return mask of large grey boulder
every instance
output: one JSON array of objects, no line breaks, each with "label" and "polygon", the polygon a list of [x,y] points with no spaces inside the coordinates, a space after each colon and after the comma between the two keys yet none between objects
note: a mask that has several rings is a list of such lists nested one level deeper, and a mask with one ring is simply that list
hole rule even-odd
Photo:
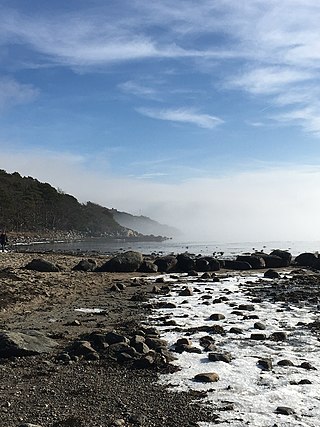
[{"label": "large grey boulder", "polygon": [[58,344],[53,340],[38,331],[30,330],[21,332],[7,331],[0,331],[0,358],[16,357],[35,355],[45,353],[51,353],[55,348]]},{"label": "large grey boulder", "polygon": [[99,267],[94,271],[103,272],[133,272],[138,270],[141,265],[143,261],[143,256],[140,252],[130,251],[118,255],[112,258],[105,263],[100,267]]},{"label": "large grey boulder", "polygon": [[60,267],[48,261],[41,258],[37,258],[39,259],[34,259],[25,266],[25,269],[41,272],[58,272],[61,270]]},{"label": "large grey boulder", "polygon": [[177,259],[175,256],[167,255],[169,256],[165,256],[157,258],[154,262],[158,267],[158,271],[166,273],[164,272],[167,272],[174,271],[176,266],[177,266]]}]

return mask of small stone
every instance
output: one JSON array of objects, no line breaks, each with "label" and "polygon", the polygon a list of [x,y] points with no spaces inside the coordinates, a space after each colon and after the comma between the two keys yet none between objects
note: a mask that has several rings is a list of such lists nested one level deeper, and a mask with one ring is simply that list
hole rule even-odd
[{"label": "small stone", "polygon": [[312,366],[309,362],[304,362],[300,364],[300,367],[307,370],[317,370],[316,368]]},{"label": "small stone", "polygon": [[275,413],[283,415],[291,415],[295,413],[293,409],[289,407],[284,407],[280,406],[279,408],[278,406],[275,412]]},{"label": "small stone", "polygon": [[298,384],[303,385],[309,385],[313,383],[308,379],[303,379],[301,380],[300,380]]},{"label": "small stone", "polygon": [[216,382],[219,380],[219,376],[217,373],[213,372],[209,373],[203,373],[197,374],[194,378],[195,381],[200,382],[206,383],[211,382]]},{"label": "small stone", "polygon": [[259,359],[257,363],[259,368],[266,371],[271,371],[273,366],[272,365],[272,361],[269,359]]},{"label": "small stone", "polygon": [[238,306],[238,309],[244,311],[254,311],[255,309],[254,305],[248,304],[242,304]]},{"label": "small stone", "polygon": [[190,339],[186,338],[181,338],[177,340],[175,344],[176,345],[180,346],[181,345],[186,345],[190,346],[192,345],[192,341]]},{"label": "small stone", "polygon": [[252,333],[250,337],[253,340],[266,340],[266,335],[261,333]]},{"label": "small stone", "polygon": [[270,335],[269,339],[273,340],[274,341],[285,341],[287,339],[287,335],[286,332],[278,331],[280,332],[275,332]]},{"label": "small stone", "polygon": [[208,356],[209,360],[213,362],[220,361],[227,363],[230,363],[232,359],[232,358],[231,354],[227,352],[222,353],[218,353],[217,352],[213,353],[209,353]]},{"label": "small stone", "polygon": [[267,329],[266,328],[266,325],[264,323],[260,322],[255,322],[254,325],[254,329],[263,330]]},{"label": "small stone", "polygon": [[272,269],[267,270],[264,274],[264,277],[269,279],[273,279],[280,278],[280,274],[276,271]]},{"label": "small stone", "polygon": [[225,319],[225,315],[224,315],[220,313],[215,313],[211,315],[210,315],[209,319],[215,321],[217,321]]},{"label": "small stone", "polygon": [[189,287],[187,287],[185,288],[179,292],[179,296],[192,296],[193,294],[193,290]]},{"label": "small stone", "polygon": [[241,328],[237,327],[231,327],[229,331],[229,333],[240,334],[244,333],[243,332],[243,330]]}]

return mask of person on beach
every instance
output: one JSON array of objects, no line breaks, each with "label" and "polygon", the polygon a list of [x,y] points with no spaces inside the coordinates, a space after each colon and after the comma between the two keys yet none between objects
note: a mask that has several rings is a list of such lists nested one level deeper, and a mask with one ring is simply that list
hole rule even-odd
[{"label": "person on beach", "polygon": [[0,243],[2,252],[6,251],[5,250],[5,247],[8,241],[8,239],[5,231],[2,231],[0,235]]}]

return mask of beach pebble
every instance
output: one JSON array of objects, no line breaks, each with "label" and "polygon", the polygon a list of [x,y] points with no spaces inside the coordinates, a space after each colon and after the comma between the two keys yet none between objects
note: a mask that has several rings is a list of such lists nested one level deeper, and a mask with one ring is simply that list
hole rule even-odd
[{"label": "beach pebble", "polygon": [[217,353],[218,352],[214,353],[209,353],[208,355],[208,359],[213,362],[220,361],[227,363],[230,363],[232,359],[232,357],[230,353],[226,352],[222,353]]},{"label": "beach pebble", "polygon": [[270,335],[269,339],[273,340],[274,341],[285,341],[287,339],[287,335],[286,332],[284,332],[278,331],[280,332],[275,332]]},{"label": "beach pebble", "polygon": [[316,368],[312,366],[309,362],[304,362],[300,364],[300,367],[307,370],[317,370]]},{"label": "beach pebble", "polygon": [[237,327],[231,327],[229,331],[229,333],[238,334],[242,334],[243,332],[243,330],[241,328]]},{"label": "beach pebble", "polygon": [[254,311],[255,309],[254,305],[248,304],[240,304],[238,307],[239,310],[242,311]]},{"label": "beach pebble", "polygon": [[206,383],[211,382],[216,382],[219,380],[219,376],[218,374],[214,372],[209,372],[211,373],[203,373],[197,374],[194,378],[195,381],[200,382]]},{"label": "beach pebble", "polygon": [[187,287],[185,288],[179,292],[179,296],[192,296],[193,294],[193,290],[189,287]]},{"label": "beach pebble", "polygon": [[280,274],[276,271],[272,269],[267,270],[264,274],[264,277],[269,279],[273,279],[280,278]]},{"label": "beach pebble", "polygon": [[273,366],[272,365],[272,361],[269,359],[259,359],[257,363],[258,367],[262,369],[263,370],[267,371],[271,371]]},{"label": "beach pebble", "polygon": [[284,407],[280,406],[279,408],[278,406],[275,412],[275,413],[283,415],[291,415],[295,413],[293,409],[289,407]]},{"label": "beach pebble", "polygon": [[255,322],[254,325],[254,329],[263,330],[267,329],[266,328],[266,325],[262,322]]},{"label": "beach pebble", "polygon": [[266,334],[260,333],[252,333],[250,337],[253,340],[266,340]]},{"label": "beach pebble", "polygon": [[220,313],[212,313],[214,314],[210,315],[209,319],[215,321],[217,321],[225,319],[225,315]]},{"label": "beach pebble", "polygon": [[278,361],[277,365],[282,366],[294,366],[294,364],[291,360],[285,359]]}]

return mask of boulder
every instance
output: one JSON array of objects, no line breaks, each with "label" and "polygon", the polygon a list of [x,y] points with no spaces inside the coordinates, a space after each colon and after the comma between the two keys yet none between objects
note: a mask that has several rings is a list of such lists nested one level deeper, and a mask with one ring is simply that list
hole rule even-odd
[{"label": "boulder", "polygon": [[313,267],[317,262],[318,261],[318,257],[313,253],[311,253],[305,252],[307,253],[302,253],[295,258],[295,263],[301,266]]},{"label": "boulder", "polygon": [[286,267],[289,265],[288,260],[285,259],[275,255],[270,255],[263,253],[256,253],[255,255],[260,257],[264,259],[266,268],[279,268]]},{"label": "boulder", "polygon": [[208,260],[206,258],[202,257],[201,258],[197,258],[195,262],[195,270],[201,272],[205,272],[210,270],[210,264]]},{"label": "boulder", "polygon": [[205,257],[205,258],[209,263],[209,271],[219,271],[221,266],[220,267],[220,263],[216,258],[212,257]]},{"label": "boulder", "polygon": [[153,273],[158,271],[158,266],[153,262],[149,260],[144,260],[140,266],[138,270],[139,272],[146,273]]},{"label": "boulder", "polygon": [[213,362],[221,361],[226,363],[230,363],[232,359],[232,357],[230,353],[228,352],[223,352],[221,353],[217,352],[213,352],[208,354],[208,359]]},{"label": "boulder", "polygon": [[225,265],[223,266],[227,269],[236,270],[247,270],[252,269],[252,266],[247,262],[232,260],[225,260]]},{"label": "boulder", "polygon": [[239,255],[238,257],[237,255],[236,261],[249,263],[253,269],[256,269],[265,268],[266,265],[264,260],[262,257],[254,255]]},{"label": "boulder", "polygon": [[158,271],[166,273],[165,272],[175,271],[174,270],[177,265],[177,258],[174,256],[169,255],[167,256],[157,258],[154,262],[158,267]]},{"label": "boulder", "polygon": [[280,274],[276,271],[272,269],[268,269],[264,274],[264,278],[273,279],[280,278]]},{"label": "boulder", "polygon": [[49,338],[43,334],[37,331],[31,330],[21,332],[5,331],[0,331],[0,357],[3,358],[13,357],[28,356],[52,352],[58,344],[53,340]]},{"label": "boulder", "polygon": [[188,272],[195,269],[195,261],[190,255],[186,254],[180,254],[178,255],[177,256],[177,269],[180,271],[184,272]]},{"label": "boulder", "polygon": [[52,263],[41,258],[37,258],[39,259],[34,259],[30,262],[24,267],[25,269],[30,270],[41,272],[58,272],[62,269],[56,265]]},{"label": "boulder", "polygon": [[100,267],[94,270],[100,272],[133,272],[138,270],[141,265],[143,261],[143,257],[140,252],[130,251],[118,255],[112,258],[105,263]]},{"label": "boulder", "polygon": [[94,260],[88,259],[86,260],[80,260],[79,263],[72,268],[73,271],[85,271],[85,272],[89,271],[93,271],[96,267],[96,263]]},{"label": "boulder", "polygon": [[292,254],[290,252],[278,249],[274,250],[270,253],[270,256],[276,256],[281,258],[286,261],[288,266],[289,266],[292,260]]}]

